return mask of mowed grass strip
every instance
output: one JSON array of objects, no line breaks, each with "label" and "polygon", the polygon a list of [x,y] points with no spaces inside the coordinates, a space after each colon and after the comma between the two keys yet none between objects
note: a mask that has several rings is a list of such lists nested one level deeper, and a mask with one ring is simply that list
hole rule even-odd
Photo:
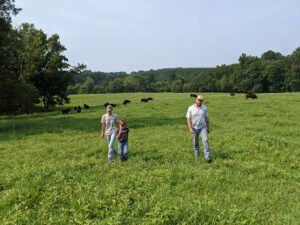
[{"label": "mowed grass strip", "polygon": [[[185,116],[187,109],[194,101],[188,94],[176,93],[128,93],[122,94],[78,95],[71,96],[71,103],[48,113],[37,113],[32,115],[0,116],[0,224],[7,224],[300,224],[300,93],[258,94],[258,99],[245,99],[245,95],[239,94],[233,96],[223,93],[203,93],[211,122],[211,133],[209,139],[213,163],[207,165],[202,157],[195,159],[193,149],[192,138],[188,131]],[[107,144],[105,139],[100,139],[100,118],[105,113],[104,102],[118,104],[114,111],[121,119],[125,119],[130,129],[129,144],[130,154],[128,162],[120,163],[116,154],[112,164],[107,164]],[[81,105],[87,103],[91,108],[78,113],[73,110],[67,115],[61,114],[60,109]],[[139,99],[153,97],[153,101],[142,103]],[[121,105],[125,98],[133,101],[126,106]]]}]

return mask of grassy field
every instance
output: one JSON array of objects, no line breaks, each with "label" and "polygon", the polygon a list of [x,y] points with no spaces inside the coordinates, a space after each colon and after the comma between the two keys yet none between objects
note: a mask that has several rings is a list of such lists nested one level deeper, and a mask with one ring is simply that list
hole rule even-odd
[{"label": "grassy field", "polygon": [[[258,99],[245,100],[243,93],[232,96],[222,93],[203,93],[211,122],[211,131],[209,139],[213,164],[206,164],[204,157],[194,158],[192,138],[188,130],[185,116],[188,106],[195,102],[188,94],[176,93],[129,93],[125,94],[81,95],[71,96],[71,103],[63,108],[86,104],[90,105],[90,109],[77,113],[73,110],[67,115],[62,115],[59,107],[53,112],[14,116],[0,116],[0,224],[285,224],[300,224],[300,93],[258,94]],[[100,118],[105,112],[103,105],[106,101],[118,104],[114,111],[122,119],[126,119],[130,132],[129,144],[130,154],[128,161],[121,163],[115,154],[113,164],[107,163],[107,144],[105,139],[100,139]],[[147,103],[141,103],[140,98],[153,97],[154,101]],[[126,106],[121,105],[123,99],[131,99],[132,103]]]}]

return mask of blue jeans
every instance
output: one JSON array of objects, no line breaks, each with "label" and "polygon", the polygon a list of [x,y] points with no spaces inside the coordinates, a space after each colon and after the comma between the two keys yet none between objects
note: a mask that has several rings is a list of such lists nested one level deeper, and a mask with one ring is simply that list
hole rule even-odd
[{"label": "blue jeans", "polygon": [[113,160],[113,155],[115,152],[114,148],[114,144],[116,137],[116,133],[114,133],[110,135],[106,135],[106,137],[108,144],[109,149],[108,152],[108,162],[112,162]]},{"label": "blue jeans", "polygon": [[209,146],[208,137],[207,127],[205,126],[199,129],[192,128],[194,132],[193,137],[193,142],[195,154],[195,156],[199,156],[199,133],[201,136],[204,150],[204,154],[205,158],[210,158],[210,150]]},{"label": "blue jeans", "polygon": [[128,146],[128,141],[127,141],[124,143],[118,142],[118,154],[121,162],[126,161],[128,158],[129,151]]}]

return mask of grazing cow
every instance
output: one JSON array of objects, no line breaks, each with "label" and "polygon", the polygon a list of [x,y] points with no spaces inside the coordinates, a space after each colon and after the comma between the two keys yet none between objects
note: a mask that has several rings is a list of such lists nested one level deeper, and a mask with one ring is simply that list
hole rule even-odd
[{"label": "grazing cow", "polygon": [[148,97],[147,100],[153,100],[153,98],[152,97]]},{"label": "grazing cow", "polygon": [[70,112],[71,108],[66,108],[68,109],[63,109],[61,110],[62,114],[68,114]]},{"label": "grazing cow", "polygon": [[86,104],[84,104],[84,108],[87,109],[89,109],[89,106]]},{"label": "grazing cow", "polygon": [[107,102],[104,104],[105,109],[110,103],[108,102]]},{"label": "grazing cow", "polygon": [[247,93],[246,96],[246,101],[249,97],[250,98],[254,99],[259,97],[256,96],[256,94],[249,92],[251,93]]},{"label": "grazing cow", "polygon": [[142,102],[148,102],[148,99],[146,99],[142,98],[141,101]]},{"label": "grazing cow", "polygon": [[77,111],[77,107],[74,107],[74,110]]},{"label": "grazing cow", "polygon": [[235,96],[235,93],[230,93],[230,96]]},{"label": "grazing cow", "polygon": [[80,113],[81,111],[81,107],[79,105],[77,108],[77,112]]},{"label": "grazing cow", "polygon": [[197,98],[197,95],[195,94],[190,94],[190,98],[191,97]]},{"label": "grazing cow", "polygon": [[131,103],[131,101],[129,100],[125,100],[123,101],[123,105],[127,106],[126,105],[127,103]]}]

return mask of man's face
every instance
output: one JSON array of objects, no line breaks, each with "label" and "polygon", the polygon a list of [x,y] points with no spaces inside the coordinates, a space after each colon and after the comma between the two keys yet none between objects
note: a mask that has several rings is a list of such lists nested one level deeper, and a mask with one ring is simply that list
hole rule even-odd
[{"label": "man's face", "polygon": [[201,106],[203,102],[203,99],[196,99],[196,102],[197,106]]}]

